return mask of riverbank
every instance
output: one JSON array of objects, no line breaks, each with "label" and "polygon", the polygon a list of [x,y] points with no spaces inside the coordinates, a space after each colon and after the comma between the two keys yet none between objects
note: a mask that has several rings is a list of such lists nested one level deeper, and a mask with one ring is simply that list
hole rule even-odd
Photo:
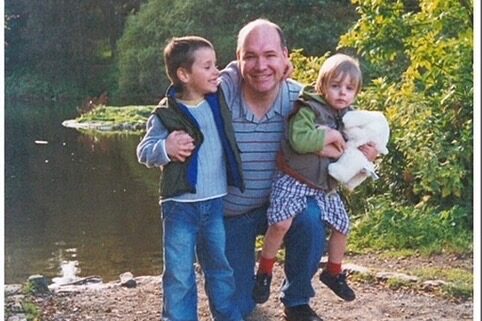
[{"label": "riverbank", "polygon": [[[473,262],[472,257],[438,256],[428,258],[418,257],[387,259],[376,255],[348,256],[345,267],[350,273],[349,280],[357,295],[357,299],[352,302],[344,302],[336,296],[315,277],[312,282],[317,295],[312,300],[313,309],[326,321],[333,320],[367,321],[400,320],[438,321],[443,320],[473,320],[473,298],[450,294],[451,281],[447,279],[432,279],[418,275],[421,268],[426,271],[440,269],[462,271],[466,273],[472,273]],[[39,309],[40,321],[83,321],[87,320],[104,321],[156,321],[160,320],[162,293],[160,276],[136,276],[128,285],[118,281],[106,283],[99,282],[96,278],[88,279],[73,284],[55,287],[47,294],[34,296],[30,299]],[[267,303],[259,306],[247,321],[262,321],[281,320],[283,307],[279,299],[280,289],[283,276],[282,267],[277,265],[273,280],[272,295]],[[201,321],[210,320],[208,303],[204,292],[201,274],[198,269],[199,314]],[[6,296],[7,309],[13,307],[9,303],[10,296]],[[20,320],[11,315],[6,321]]]},{"label": "riverbank", "polygon": [[119,132],[137,133],[145,130],[146,122],[147,119],[153,110],[155,106],[124,106],[120,107],[112,106],[106,106],[100,105],[91,110],[90,112],[82,114],[80,117],[63,121],[62,124],[64,127],[71,128],[83,131],[93,131],[106,133]]}]

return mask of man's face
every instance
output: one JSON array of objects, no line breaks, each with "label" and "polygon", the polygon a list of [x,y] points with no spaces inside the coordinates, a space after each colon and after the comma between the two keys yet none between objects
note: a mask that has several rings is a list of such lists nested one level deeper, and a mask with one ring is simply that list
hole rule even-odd
[{"label": "man's face", "polygon": [[245,89],[252,93],[264,95],[277,90],[280,82],[287,67],[288,57],[287,49],[281,46],[279,34],[272,26],[259,26],[250,32],[246,38],[243,45],[237,54],[240,67],[241,73],[245,81]]}]

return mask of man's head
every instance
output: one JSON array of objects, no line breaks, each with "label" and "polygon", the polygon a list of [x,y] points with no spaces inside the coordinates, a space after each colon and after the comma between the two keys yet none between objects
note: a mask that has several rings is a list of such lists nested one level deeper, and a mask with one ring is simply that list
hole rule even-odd
[{"label": "man's head", "polygon": [[283,78],[288,64],[288,52],[284,35],[279,26],[265,19],[258,19],[250,22],[241,29],[238,35],[237,48],[237,58],[239,62],[241,73],[245,81],[244,85],[247,93],[259,95],[266,95],[278,91],[279,85]]}]

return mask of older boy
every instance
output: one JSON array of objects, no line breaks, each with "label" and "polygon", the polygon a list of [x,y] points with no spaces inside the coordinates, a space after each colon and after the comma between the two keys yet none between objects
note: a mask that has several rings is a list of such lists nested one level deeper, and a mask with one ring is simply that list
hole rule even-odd
[{"label": "older boy", "polygon": [[[160,187],[163,229],[164,264],[163,281],[163,320],[176,321],[198,320],[197,313],[197,293],[194,266],[196,253],[206,279],[206,290],[214,320],[221,321],[238,321],[243,319],[234,300],[235,286],[232,270],[225,255],[225,241],[223,196],[227,194],[228,182],[243,190],[240,164],[229,112],[221,106],[216,92],[219,73],[217,68],[214,48],[210,42],[200,37],[190,36],[172,39],[163,51],[167,73],[172,83],[166,95],[147,122],[147,133],[137,147],[138,161],[149,167],[161,167],[162,173]],[[183,142],[190,154],[184,156],[173,151],[176,145],[166,139],[170,134]],[[188,133],[189,137],[182,138],[181,132]]]}]

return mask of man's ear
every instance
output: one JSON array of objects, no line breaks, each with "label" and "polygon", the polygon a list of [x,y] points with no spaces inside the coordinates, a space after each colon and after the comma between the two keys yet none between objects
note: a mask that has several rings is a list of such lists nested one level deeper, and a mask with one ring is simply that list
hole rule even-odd
[{"label": "man's ear", "polygon": [[283,54],[288,60],[289,56],[289,52],[287,47],[283,47]]},{"label": "man's ear", "polygon": [[183,67],[179,67],[176,71],[177,76],[180,81],[184,83],[187,83],[189,80],[189,75],[190,75],[187,69]]}]

